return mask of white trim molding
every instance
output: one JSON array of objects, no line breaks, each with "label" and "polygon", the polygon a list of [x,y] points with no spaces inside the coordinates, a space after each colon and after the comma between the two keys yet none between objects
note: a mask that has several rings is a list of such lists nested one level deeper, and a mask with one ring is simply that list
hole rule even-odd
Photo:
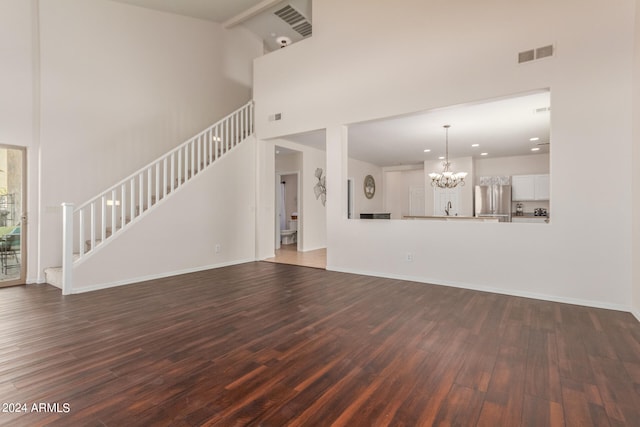
[{"label": "white trim molding", "polygon": [[358,270],[337,268],[327,266],[326,270],[331,271],[392,279],[407,281],[440,286],[446,286],[471,290],[532,299],[597,308],[626,312],[631,312],[640,322],[640,312],[634,311],[628,306],[621,305],[617,304],[603,303],[596,301],[567,298],[549,295],[528,292],[508,291],[502,289],[476,285],[466,283],[448,282],[444,283],[437,280],[427,279],[420,277],[382,273]]},{"label": "white trim molding", "polygon": [[154,275],[150,275],[123,280],[77,288],[72,289],[72,294],[78,294],[122,286],[135,284],[147,281],[182,275],[197,272],[235,265],[247,263],[256,261],[253,259],[245,259],[241,260],[237,260],[210,265],[197,267]]}]

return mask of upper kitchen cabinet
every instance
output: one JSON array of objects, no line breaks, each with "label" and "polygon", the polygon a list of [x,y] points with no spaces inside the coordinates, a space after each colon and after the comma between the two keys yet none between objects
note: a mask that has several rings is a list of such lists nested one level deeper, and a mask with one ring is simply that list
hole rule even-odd
[{"label": "upper kitchen cabinet", "polygon": [[534,175],[534,200],[550,200],[550,176],[547,174],[543,175]]},{"label": "upper kitchen cabinet", "polygon": [[512,201],[530,201],[549,200],[550,196],[550,178],[549,174],[545,174],[541,175],[516,175],[512,176]]}]

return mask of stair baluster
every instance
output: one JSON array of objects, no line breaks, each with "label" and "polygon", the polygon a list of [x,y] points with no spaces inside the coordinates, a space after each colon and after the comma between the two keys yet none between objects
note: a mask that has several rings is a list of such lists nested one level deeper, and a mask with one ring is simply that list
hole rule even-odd
[{"label": "stair baluster", "polygon": [[105,244],[114,236],[126,229],[134,220],[147,212],[160,201],[171,195],[179,188],[227,153],[253,133],[253,103],[252,101],[196,135],[136,172],[74,209],[73,204],[63,203],[63,255],[62,282],[63,294],[72,293],[72,266]]}]

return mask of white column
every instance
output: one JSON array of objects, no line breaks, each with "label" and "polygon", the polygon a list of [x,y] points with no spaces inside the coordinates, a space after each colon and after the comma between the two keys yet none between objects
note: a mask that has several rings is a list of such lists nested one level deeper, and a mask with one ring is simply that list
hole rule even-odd
[{"label": "white column", "polygon": [[71,203],[62,203],[63,217],[63,243],[62,266],[62,295],[68,295],[72,293],[72,279],[73,257],[73,217],[74,205]]},{"label": "white column", "polygon": [[632,146],[632,181],[631,185],[632,193],[632,232],[631,236],[632,244],[632,306],[634,315],[640,322],[640,76],[640,43],[640,0],[636,0],[635,33],[635,59],[633,68],[634,78],[632,91],[633,95],[633,126],[632,133],[633,137]]},{"label": "white column", "polygon": [[340,125],[327,127],[326,132],[326,157],[327,201],[326,205],[327,211],[327,267],[329,270],[332,265],[332,248],[339,243],[340,230],[347,218],[347,188],[348,166],[348,131],[346,126]]},{"label": "white column", "polygon": [[275,170],[275,147],[273,141],[256,140],[256,167],[255,165],[256,174],[256,259],[262,259],[274,256],[275,244],[275,188],[274,184]]}]

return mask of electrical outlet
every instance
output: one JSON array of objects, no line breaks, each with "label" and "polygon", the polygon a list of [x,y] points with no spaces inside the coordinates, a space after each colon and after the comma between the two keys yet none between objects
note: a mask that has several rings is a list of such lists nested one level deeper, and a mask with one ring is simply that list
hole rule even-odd
[{"label": "electrical outlet", "polygon": [[221,249],[221,245],[220,244],[216,244],[215,247],[215,253],[220,253]]},{"label": "electrical outlet", "polygon": [[414,256],[413,258],[413,253],[406,253],[406,261],[409,262],[413,262]]}]

